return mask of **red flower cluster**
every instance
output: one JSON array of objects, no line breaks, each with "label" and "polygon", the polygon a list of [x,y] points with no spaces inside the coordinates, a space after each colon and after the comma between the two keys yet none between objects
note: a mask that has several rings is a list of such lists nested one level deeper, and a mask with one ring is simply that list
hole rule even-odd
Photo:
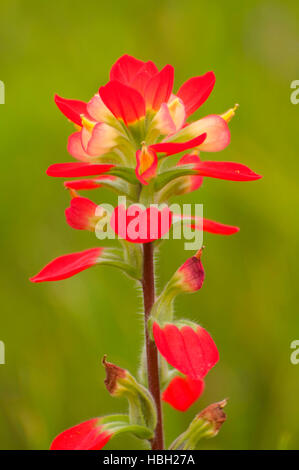
[{"label": "red flower cluster", "polygon": [[[122,243],[120,250],[98,247],[62,256],[53,260],[30,280],[35,283],[65,279],[98,263],[117,267],[144,285],[145,268],[142,263],[146,257],[138,245],[156,241],[166,235],[174,224],[179,221],[194,229],[225,235],[236,233],[240,228],[197,217],[187,217],[171,212],[168,207],[161,210],[150,204],[166,203],[174,196],[200,189],[205,177],[234,181],[252,181],[261,178],[245,165],[233,162],[202,160],[199,152],[217,152],[226,148],[230,141],[229,122],[236,112],[234,108],[221,115],[213,114],[192,122],[187,120],[208,98],[215,84],[215,74],[211,72],[187,80],[177,91],[173,92],[174,68],[167,64],[160,72],[152,61],[145,62],[124,54],[111,68],[109,81],[87,102],[62,98],[56,95],[55,102],[62,113],[75,125],[76,131],[69,136],[67,150],[77,161],[53,164],[47,170],[48,176],[74,179],[65,181],[64,186],[70,190],[71,202],[65,213],[67,223],[74,229],[92,231],[112,229],[113,233],[130,243]],[[178,293],[198,291],[203,286],[204,274],[200,251],[190,258],[176,271],[154,304],[146,308],[147,341],[154,340],[162,357],[182,375],[175,375],[162,393],[162,399],[178,410],[185,411],[200,397],[204,389],[204,378],[219,359],[217,347],[208,332],[200,326],[187,321],[173,322],[172,302]],[[54,439],[50,449],[100,449],[115,435],[121,432],[131,432],[141,439],[154,440],[157,421],[157,398],[126,371],[103,360],[109,376],[106,380],[108,390],[115,396],[127,395],[132,413],[128,415],[113,415],[89,420],[65,431]],[[106,187],[127,198],[131,206],[119,205],[109,215],[105,208],[78,194],[77,191],[101,188]],[[187,430],[171,448],[193,448],[197,441],[188,440],[189,433],[198,434],[202,418],[215,427],[210,412],[195,419]],[[177,161],[169,157],[181,154]],[[210,428],[211,435],[215,435],[215,429]],[[218,420],[224,421],[223,412]]]},{"label": "red flower cluster", "polygon": [[[215,84],[215,74],[211,72],[187,80],[176,93],[173,92],[174,68],[167,64],[160,72],[152,61],[144,62],[124,54],[111,68],[110,81],[99,89],[98,93],[88,102],[63,98],[56,95],[55,101],[59,109],[76,126],[77,131],[69,136],[67,150],[78,162],[52,164],[47,171],[48,176],[68,178],[95,177],[91,179],[78,179],[64,182],[65,187],[71,190],[74,197],[78,195],[73,191],[94,189],[105,185],[121,193],[125,183],[133,200],[134,189],[138,184],[145,185],[152,183],[160,201],[164,201],[166,196],[185,193],[199,189],[205,176],[235,181],[251,181],[261,177],[244,165],[232,162],[202,161],[199,156],[199,151],[208,152],[216,152],[225,148],[230,142],[230,133],[227,122],[234,116],[234,109],[222,115],[211,115],[190,123],[187,120],[208,98]],[[90,255],[95,252],[87,249],[86,252],[75,253],[58,258],[45,267],[39,274],[30,279],[34,282],[63,279],[99,262],[99,257]],[[66,221],[72,228],[94,231],[97,223],[103,214],[96,214],[97,205],[86,198],[73,198],[70,208],[66,210]],[[132,215],[125,218],[125,223],[121,226],[115,218],[126,209],[118,206],[111,217],[111,228],[122,238],[135,243],[146,243],[160,238],[169,230],[172,223],[172,214],[168,217],[169,225],[163,229],[159,223],[153,234],[130,236],[127,225],[132,221]],[[187,224],[191,227],[218,234],[229,235],[239,231],[238,227],[223,224],[206,219]],[[175,178],[161,185],[165,174],[160,167],[165,157],[191,150],[192,152],[182,156],[176,166],[178,173]],[[137,214],[151,227],[152,209]],[[180,168],[190,175],[180,173]],[[76,269],[72,268],[75,261]]]}]

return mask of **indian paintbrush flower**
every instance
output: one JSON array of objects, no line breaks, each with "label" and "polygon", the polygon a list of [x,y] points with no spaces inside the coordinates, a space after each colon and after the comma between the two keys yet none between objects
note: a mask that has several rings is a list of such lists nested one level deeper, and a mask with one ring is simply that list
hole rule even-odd
[{"label": "indian paintbrush flower", "polygon": [[[105,416],[88,420],[63,432],[54,439],[50,449],[101,449],[114,436],[124,432],[132,433],[139,438],[150,442],[152,449],[164,449],[161,398],[177,410],[186,411],[201,395],[204,388],[204,378],[219,360],[218,350],[210,334],[202,327],[187,320],[173,320],[173,301],[178,294],[198,292],[202,287],[205,275],[201,259],[201,250],[189,258],[179,267],[156,299],[155,294],[154,255],[158,240],[166,235],[176,223],[183,223],[193,229],[230,236],[240,228],[201,217],[184,216],[172,212],[167,205],[172,197],[198,190],[206,177],[233,181],[253,181],[262,177],[243,164],[202,158],[202,154],[219,152],[229,145],[231,137],[228,125],[235,114],[238,105],[221,114],[211,114],[191,122],[190,116],[204,104],[214,88],[216,75],[211,71],[189,79],[174,91],[174,68],[169,64],[160,69],[151,61],[145,62],[125,54],[112,66],[108,82],[102,86],[88,102],[55,96],[55,102],[60,111],[73,123],[75,130],[68,138],[67,151],[76,161],[52,164],[46,172],[51,177],[70,178],[63,183],[72,196],[69,208],[65,210],[66,221],[72,228],[96,233],[111,229],[119,238],[120,248],[96,247],[58,257],[45,266],[39,273],[30,279],[34,283],[66,279],[92,266],[101,265],[116,267],[141,284],[143,290],[145,331],[145,343],[139,383],[127,370],[103,360],[107,375],[105,383],[110,395],[127,397],[129,409],[126,414]],[[195,417],[186,431],[177,438],[170,449],[196,449],[201,438],[216,435],[225,419],[224,401],[209,406]],[[92,190],[100,191],[103,187],[127,198],[129,205],[120,204],[110,213],[98,203],[80,195],[77,191]]]}]

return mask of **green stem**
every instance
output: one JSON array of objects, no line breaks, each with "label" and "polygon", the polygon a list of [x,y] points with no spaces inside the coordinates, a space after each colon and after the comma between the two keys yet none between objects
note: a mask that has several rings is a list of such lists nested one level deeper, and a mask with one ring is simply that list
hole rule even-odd
[{"label": "green stem", "polygon": [[162,412],[160,386],[159,377],[158,352],[155,343],[151,340],[148,329],[148,321],[151,310],[155,300],[154,262],[153,256],[154,254],[154,250],[153,243],[145,243],[143,246],[143,277],[142,281],[144,305],[145,317],[144,315],[145,325],[145,335],[147,359],[147,364],[148,386],[156,404],[157,414],[157,424],[154,437],[151,441],[152,450],[164,450],[163,428]]}]

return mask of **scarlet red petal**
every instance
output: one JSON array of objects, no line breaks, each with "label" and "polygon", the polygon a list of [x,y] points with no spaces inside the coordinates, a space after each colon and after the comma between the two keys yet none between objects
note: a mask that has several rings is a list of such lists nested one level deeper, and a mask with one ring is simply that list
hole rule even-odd
[{"label": "scarlet red petal", "polygon": [[145,97],[146,105],[156,111],[158,111],[163,103],[168,101],[172,92],[173,87],[174,75],[174,70],[172,66],[166,65],[162,70],[151,78],[148,83],[145,90]]},{"label": "scarlet red petal", "polygon": [[196,380],[201,379],[206,375],[211,368],[215,365],[219,358],[218,350],[213,340],[206,330],[199,326],[196,331],[189,326],[183,326],[180,330],[175,324],[168,324],[161,328],[158,323],[154,323],[153,328],[153,333],[156,344],[159,351],[166,360],[170,364],[184,374]]},{"label": "scarlet red petal", "polygon": [[249,168],[245,165],[233,162],[206,161],[201,161],[197,167],[201,176],[213,177],[214,178],[235,181],[250,181],[260,179],[262,176],[255,173]]},{"label": "scarlet red petal", "polygon": [[155,207],[150,207],[143,211],[138,205],[132,205],[126,210],[124,206],[121,205],[116,207],[111,217],[110,223],[113,230],[119,237],[127,240],[133,243],[147,243],[159,239],[169,231],[172,223],[172,214],[166,206],[161,212]]},{"label": "scarlet red petal", "polygon": [[57,436],[53,441],[49,450],[99,450],[103,448],[114,434],[103,429],[98,418],[94,418],[79,424],[66,430]]},{"label": "scarlet red petal", "polygon": [[[193,175],[189,175],[184,177],[184,180],[187,182],[185,192],[191,192],[196,190],[200,188],[203,182],[203,177],[201,176]],[[178,161],[177,166],[185,165],[186,164],[190,165],[191,164],[196,171],[198,163],[200,163],[200,159],[198,155],[194,154],[186,154]]]},{"label": "scarlet red petal", "polygon": [[97,248],[93,248],[79,252],[69,254],[61,256],[53,260],[48,264],[36,275],[29,280],[36,283],[40,282],[62,280],[70,277],[96,264],[104,248],[99,247]]},{"label": "scarlet red petal", "polygon": [[121,118],[126,125],[135,122],[145,116],[145,103],[143,98],[139,92],[133,88],[116,81],[110,81],[104,86],[100,88],[99,93],[104,103],[110,110],[116,118]]},{"label": "scarlet red petal", "polygon": [[102,181],[115,179],[115,177],[107,175],[102,175],[104,176],[99,176],[98,178],[90,179],[77,180],[67,181],[64,182],[64,186],[69,189],[82,190],[86,190],[93,189],[101,187],[101,185]]},{"label": "scarlet red petal", "polygon": [[180,143],[174,142],[164,142],[152,145],[149,147],[159,153],[164,153],[169,156],[170,155],[176,154],[196,147],[203,143],[207,135],[205,132],[197,137],[191,140],[184,142]]},{"label": "scarlet red petal", "polygon": [[194,380],[189,377],[178,377],[173,378],[166,389],[164,391],[162,395],[162,399],[169,404],[174,408],[180,411],[185,411],[202,395],[204,388],[204,381],[200,379],[198,380]]},{"label": "scarlet red petal", "polygon": [[145,63],[142,68],[141,68],[133,79],[129,82],[127,84],[139,91],[142,96],[144,96],[144,93],[147,85],[152,76],[157,74],[158,73],[158,69],[157,68],[153,62],[149,61],[150,62]]},{"label": "scarlet red petal", "polygon": [[61,97],[56,94],[54,97],[55,102],[57,106],[64,115],[73,122],[78,125],[82,127],[81,114],[88,115],[87,110],[87,103],[79,100],[66,99]]},{"label": "scarlet red petal", "polygon": [[65,214],[67,223],[73,228],[79,230],[94,230],[95,220],[97,205],[87,198],[81,197],[74,197],[71,201],[70,207],[65,210]]},{"label": "scarlet red petal", "polygon": [[124,84],[131,84],[138,72],[145,66],[145,62],[142,61],[131,56],[126,54],[119,58],[116,63],[112,67],[110,73],[110,81],[118,81]]},{"label": "scarlet red petal", "polygon": [[[202,222],[202,230],[211,233],[216,234],[227,235],[231,235],[236,233],[239,232],[240,228],[236,226],[233,226],[224,224],[211,220],[207,219],[203,219]],[[191,228],[197,229],[200,227],[199,226],[195,224],[191,224]]]},{"label": "scarlet red petal", "polygon": [[197,110],[207,99],[212,91],[216,80],[215,76],[213,72],[208,72],[201,76],[191,78],[184,83],[177,92],[177,96],[183,100],[187,117]]},{"label": "scarlet red petal", "polygon": [[114,165],[108,164],[94,164],[82,162],[70,162],[66,163],[54,164],[49,167],[46,172],[48,176],[57,177],[82,177],[86,176],[99,175],[108,171],[115,166]]}]

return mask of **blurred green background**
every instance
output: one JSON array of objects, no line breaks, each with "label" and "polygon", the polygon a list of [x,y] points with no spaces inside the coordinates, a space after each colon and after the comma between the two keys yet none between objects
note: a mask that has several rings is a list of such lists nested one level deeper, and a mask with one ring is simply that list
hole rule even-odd
[{"label": "blurred green background", "polygon": [[[185,415],[164,405],[167,443],[185,428],[196,412],[212,402],[229,396],[228,419],[217,438],[202,443],[204,448],[237,449],[299,448],[299,367],[290,363],[290,342],[299,337],[298,292],[298,107],[290,103],[290,82],[298,78],[298,1],[207,2],[200,0],[145,2],[134,0],[107,2],[94,0],[49,2],[11,0],[1,3],[0,28],[0,78],[6,85],[6,105],[0,105],[2,170],[1,231],[1,299],[0,338],[6,345],[6,365],[0,365],[0,449],[47,449],[53,437],[65,428],[91,417],[122,410],[125,403],[108,395],[103,385],[104,373],[99,362],[104,353],[114,362],[135,373],[142,340],[141,297],[130,280],[110,268],[96,268],[59,283],[31,284],[27,279],[53,258],[65,253],[82,250],[99,244],[93,234],[72,230],[64,221],[64,210],[70,203],[60,181],[48,178],[44,172],[51,163],[69,161],[65,143],[73,128],[54,106],[53,97],[55,92],[63,96],[87,100],[107,81],[110,67],[121,54],[128,53],[144,60],[153,60],[160,67],[169,62],[176,68],[175,89],[187,78],[214,69],[217,79],[214,93],[195,116],[224,112],[238,101],[240,108],[231,124],[232,142],[226,150],[211,158],[243,162],[265,177],[254,183],[237,183],[206,179],[200,191],[184,197],[182,201],[203,203],[206,217],[242,227],[240,233],[231,237],[204,235],[206,281],[200,293],[179,298],[177,313],[199,322],[211,332],[220,350],[221,360],[208,376],[204,396]],[[172,273],[191,253],[183,251],[183,241],[170,241],[163,244],[158,270],[160,288]],[[140,448],[140,442],[129,436],[110,441],[108,449]],[[107,191],[98,191],[96,203],[114,200]]]}]

